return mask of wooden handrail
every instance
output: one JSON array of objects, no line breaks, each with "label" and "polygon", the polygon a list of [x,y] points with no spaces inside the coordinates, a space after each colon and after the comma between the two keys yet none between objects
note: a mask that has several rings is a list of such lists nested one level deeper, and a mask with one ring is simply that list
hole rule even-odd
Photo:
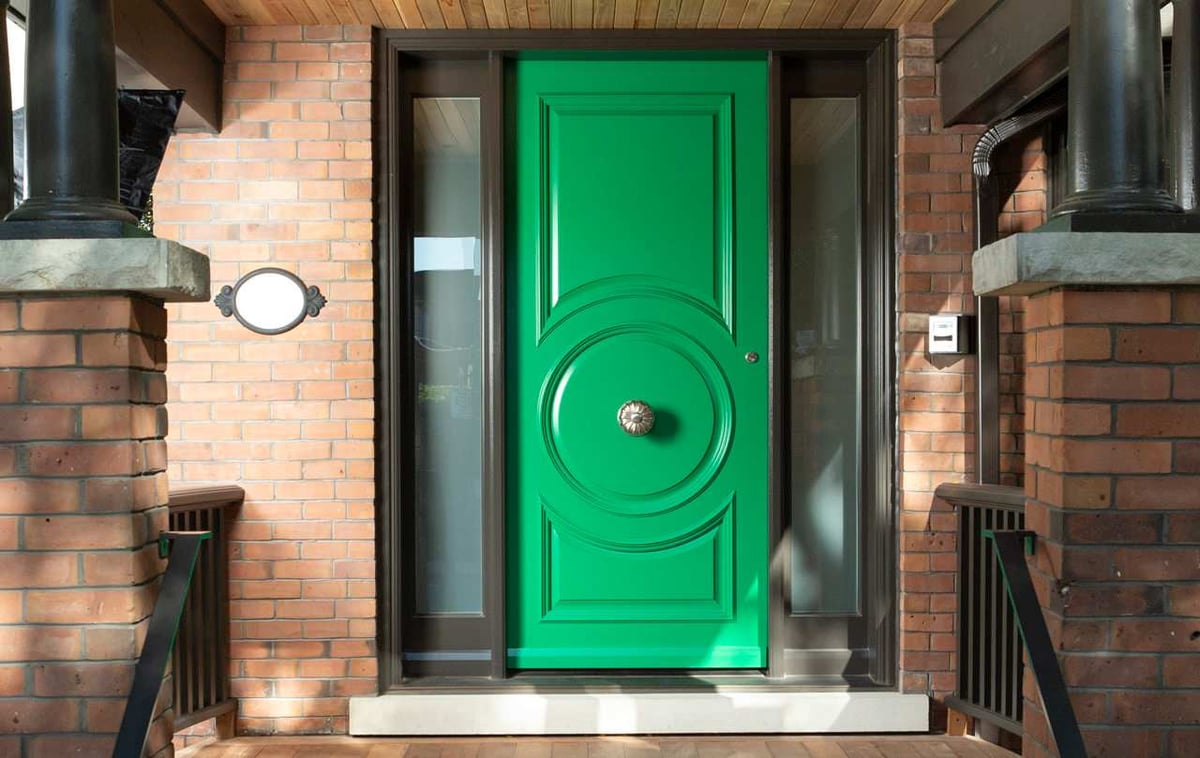
[{"label": "wooden handrail", "polygon": [[234,485],[221,485],[219,486],[195,487],[170,490],[168,506],[173,513],[217,507],[236,505],[240,506],[244,502],[245,492],[242,487]]},{"label": "wooden handrail", "polygon": [[1024,513],[1025,508],[1025,494],[1023,488],[989,484],[967,483],[943,483],[936,488],[934,495],[956,507],[970,506],[994,508]]}]

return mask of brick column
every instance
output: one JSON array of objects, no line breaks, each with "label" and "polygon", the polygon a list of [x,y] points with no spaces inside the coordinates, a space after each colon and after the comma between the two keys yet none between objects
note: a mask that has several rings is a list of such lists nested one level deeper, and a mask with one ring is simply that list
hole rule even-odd
[{"label": "brick column", "polygon": [[[0,240],[0,757],[108,756],[113,746],[163,569],[155,548],[159,533],[167,527],[166,360],[167,315],[162,301],[198,301],[209,297],[209,261],[202,254],[169,241],[141,238],[121,240]],[[170,753],[169,684],[147,742],[149,756]]]},{"label": "brick column", "polygon": [[[166,312],[163,303],[132,296],[30,297],[0,299],[0,662],[0,754],[38,756],[107,755],[118,727],[163,565],[157,556],[156,539],[167,524],[165,369]],[[160,716],[151,732],[148,755],[165,754],[170,741],[169,722]]]},{"label": "brick column", "polygon": [[[1200,483],[1200,291],[1181,287],[1084,289],[1056,288],[1030,296],[1027,311],[1027,524],[1040,536],[1031,568],[1091,756],[1200,755]],[[1025,756],[1055,755],[1031,674],[1026,675]]]}]

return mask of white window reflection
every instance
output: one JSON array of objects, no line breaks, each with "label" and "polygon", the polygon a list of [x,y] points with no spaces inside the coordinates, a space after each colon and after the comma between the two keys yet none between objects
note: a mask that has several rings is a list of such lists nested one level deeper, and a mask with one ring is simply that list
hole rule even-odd
[{"label": "white window reflection", "polygon": [[25,103],[25,49],[26,29],[10,16],[7,20],[7,27],[10,57],[10,74],[13,106],[14,110],[23,108]]},{"label": "white window reflection", "polygon": [[24,197],[25,159],[25,138],[24,117],[25,97],[26,29],[10,15],[7,20],[7,32],[9,48],[9,66],[12,96],[14,132],[14,206]]}]

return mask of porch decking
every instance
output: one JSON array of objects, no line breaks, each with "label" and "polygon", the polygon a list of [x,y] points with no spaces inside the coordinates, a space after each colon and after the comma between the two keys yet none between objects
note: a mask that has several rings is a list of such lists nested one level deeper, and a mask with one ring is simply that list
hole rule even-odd
[{"label": "porch decking", "polygon": [[577,739],[485,739],[481,740],[383,739],[336,737],[239,738],[178,753],[185,758],[831,758],[944,758],[952,755],[980,758],[1013,758],[1013,753],[972,738],[935,736],[856,736],[852,737],[788,737],[784,738],[704,737],[658,738],[620,737]]}]

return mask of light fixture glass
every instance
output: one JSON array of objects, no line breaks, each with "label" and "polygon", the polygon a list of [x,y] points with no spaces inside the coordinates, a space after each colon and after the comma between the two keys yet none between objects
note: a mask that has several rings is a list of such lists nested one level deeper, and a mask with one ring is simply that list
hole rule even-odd
[{"label": "light fixture glass", "polygon": [[326,299],[316,286],[308,286],[292,272],[276,268],[261,268],[246,274],[233,286],[224,286],[214,302],[225,317],[232,315],[247,328],[259,334],[272,335],[285,333],[296,327],[308,317],[316,317],[326,303]]}]

